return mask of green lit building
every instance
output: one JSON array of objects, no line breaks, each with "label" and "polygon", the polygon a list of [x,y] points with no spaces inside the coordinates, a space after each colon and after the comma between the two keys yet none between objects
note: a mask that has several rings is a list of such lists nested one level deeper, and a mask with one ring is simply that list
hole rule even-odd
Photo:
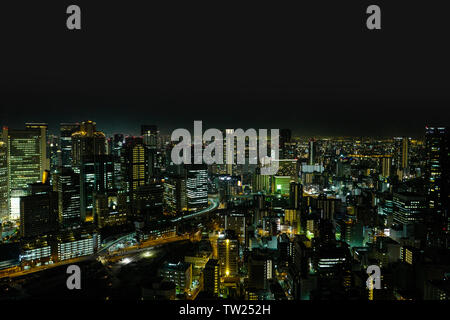
[{"label": "green lit building", "polygon": [[35,183],[41,179],[43,172],[48,168],[48,161],[46,153],[46,138],[47,124],[27,124],[25,129],[10,129],[6,127],[3,128],[3,140],[6,144],[7,152],[8,182],[9,213],[12,218],[19,218],[20,210],[20,197],[26,195],[26,191],[29,184]]}]

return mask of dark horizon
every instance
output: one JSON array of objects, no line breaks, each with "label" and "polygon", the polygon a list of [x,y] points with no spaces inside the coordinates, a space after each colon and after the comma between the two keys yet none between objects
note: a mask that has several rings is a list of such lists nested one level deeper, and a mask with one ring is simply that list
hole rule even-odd
[{"label": "dark horizon", "polygon": [[[425,125],[450,126],[450,117],[446,116],[446,101],[434,101],[423,98],[387,101],[383,99],[364,100],[360,99],[347,100],[345,96],[341,99],[336,98],[332,101],[326,101],[328,93],[324,94],[316,93],[317,99],[288,99],[299,95],[288,93],[259,94],[257,99],[249,93],[198,94],[174,95],[168,98],[161,97],[132,97],[113,94],[109,97],[90,95],[31,95],[12,95],[9,101],[2,100],[1,117],[0,125],[18,128],[23,127],[26,122],[47,122],[51,132],[57,135],[60,123],[90,120],[97,122],[98,129],[109,134],[120,133],[139,135],[141,124],[155,124],[162,133],[167,134],[177,128],[193,129],[193,120],[202,120],[204,128],[244,128],[291,129],[295,136],[364,136],[381,137],[400,136],[423,137]],[[25,107],[33,104],[34,109],[22,112]],[[284,96],[289,101],[283,101]]]},{"label": "dark horizon", "polygon": [[38,3],[26,4],[27,11],[19,0],[0,13],[0,25],[4,50],[0,53],[3,63],[0,78],[0,124],[14,127],[30,121],[46,121],[56,130],[59,123],[90,119],[97,122],[100,130],[138,134],[140,124],[153,123],[167,132],[180,127],[190,128],[194,120],[203,120],[208,127],[230,128],[291,128],[296,135],[394,136],[398,135],[423,136],[425,124],[450,125],[450,51],[444,40],[447,36],[446,11],[435,5],[426,7],[406,1],[379,4],[382,8],[382,30],[370,31],[365,28],[367,0],[357,4],[341,2],[304,3],[299,7],[278,7],[262,3],[236,8],[233,4],[217,7],[210,4],[168,5],[134,4],[132,12],[120,5],[76,1],[82,10],[82,30],[70,31],[65,26],[67,1],[57,4]]}]

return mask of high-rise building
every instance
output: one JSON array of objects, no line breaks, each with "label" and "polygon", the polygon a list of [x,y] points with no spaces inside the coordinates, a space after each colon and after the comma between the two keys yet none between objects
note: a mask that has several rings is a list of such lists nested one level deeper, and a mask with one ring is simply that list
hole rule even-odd
[{"label": "high-rise building", "polygon": [[0,140],[0,220],[7,218],[9,214],[8,197],[8,155],[7,144]]},{"label": "high-rise building", "polygon": [[309,165],[313,165],[316,164],[317,160],[317,145],[316,141],[312,139],[312,140],[309,141],[309,159],[308,163]]},{"label": "high-rise building", "polygon": [[423,222],[428,206],[428,204],[425,196],[417,194],[411,193],[393,193],[393,217],[395,222],[405,225],[410,224],[419,223]]},{"label": "high-rise building", "polygon": [[158,133],[156,125],[141,125],[141,134],[143,138],[144,145],[146,149],[146,156],[147,176],[149,179],[153,178],[157,176],[159,172],[157,172],[157,151]]},{"label": "high-rise building", "polygon": [[301,202],[303,194],[303,188],[301,184],[297,182],[293,181],[290,184],[290,191],[289,195],[290,207],[292,209],[299,209],[301,206]]},{"label": "high-rise building", "polygon": [[53,191],[47,180],[47,183],[34,183],[29,185],[28,196],[21,197],[20,202],[20,234],[22,238],[29,238],[36,237],[50,233],[56,232],[58,229],[58,199],[57,192]]},{"label": "high-rise building", "polygon": [[83,158],[83,157],[92,156],[102,155],[106,154],[106,138],[104,133],[96,130],[96,123],[92,121],[81,122],[80,130],[72,134],[72,162],[73,168],[75,172],[79,173],[80,168]]},{"label": "high-rise building", "polygon": [[60,224],[62,228],[76,228],[82,223],[80,201],[80,175],[74,172],[71,168],[63,166],[56,176],[55,181],[56,189],[58,193],[58,208]]},{"label": "high-rise building", "polygon": [[408,137],[404,137],[402,138],[401,157],[401,169],[405,169],[408,167],[409,161],[409,141]]},{"label": "high-rise building", "polygon": [[113,159],[111,155],[96,155],[94,156],[87,156],[83,157],[80,167],[80,198],[81,208],[80,212],[82,221],[92,222],[94,217],[93,212],[93,198],[94,192],[102,193],[113,189],[113,178],[114,172]]},{"label": "high-rise building", "polygon": [[185,211],[187,211],[186,186],[186,179],[181,176],[177,176],[173,175],[165,178],[164,185],[164,208],[165,212],[172,214],[181,214]]},{"label": "high-rise building", "polygon": [[122,149],[124,142],[124,138],[123,134],[115,134],[112,140],[112,144],[111,153],[113,157],[114,165],[114,188],[118,190],[122,190],[123,184],[123,177],[121,169],[122,169],[121,164],[121,157]]},{"label": "high-rise building", "polygon": [[126,137],[121,154],[121,165],[122,181],[123,185],[122,189],[128,194],[128,202],[135,198],[135,193],[137,189],[147,183],[146,158],[146,150],[141,137]]},{"label": "high-rise building", "polygon": [[26,123],[25,125],[26,129],[37,130],[39,130],[41,139],[39,140],[40,146],[40,150],[41,154],[40,161],[41,162],[40,166],[41,168],[40,173],[41,177],[45,171],[50,169],[49,155],[47,151],[47,133],[48,125],[45,123]]},{"label": "high-rise building", "polygon": [[205,266],[203,273],[203,281],[204,291],[213,296],[217,297],[220,291],[220,268],[219,261],[215,259],[209,259]]},{"label": "high-rise building", "polygon": [[62,167],[72,167],[72,134],[76,132],[80,131],[80,125],[77,123],[60,123],[60,154],[59,165]]},{"label": "high-rise building", "polygon": [[15,219],[19,217],[20,211],[20,197],[25,195],[29,184],[35,183],[40,180],[41,176],[48,166],[48,162],[46,150],[46,125],[42,124],[27,124],[26,129],[10,129],[3,126],[3,140],[7,145],[7,151],[8,185],[9,211],[11,218]]},{"label": "high-rise building", "polygon": [[434,244],[445,247],[449,246],[448,242],[450,223],[449,207],[450,203],[450,155],[449,157],[450,148],[449,131],[447,127],[426,127],[425,138],[427,156],[426,169],[426,177],[428,185],[429,207],[431,210],[430,214],[431,216],[430,221],[432,225],[433,234],[428,237],[433,240]]},{"label": "high-rise building", "polygon": [[60,157],[59,140],[60,140],[58,136],[51,134],[52,135],[48,135],[48,139],[47,156],[49,160],[49,169],[51,173],[53,178],[53,174],[57,172],[60,166]]},{"label": "high-rise building", "polygon": [[239,242],[238,238],[234,232],[230,230],[226,230],[224,237],[219,237],[217,241],[218,252],[218,256],[220,265],[220,273],[222,277],[233,277],[238,275],[239,269]]},{"label": "high-rise building", "polygon": [[391,176],[392,161],[392,157],[383,157],[381,160],[381,176],[385,178],[387,178]]},{"label": "high-rise building", "polygon": [[186,182],[187,204],[189,210],[197,210],[208,206],[208,178],[207,165],[201,164],[193,164],[191,165],[186,165]]}]

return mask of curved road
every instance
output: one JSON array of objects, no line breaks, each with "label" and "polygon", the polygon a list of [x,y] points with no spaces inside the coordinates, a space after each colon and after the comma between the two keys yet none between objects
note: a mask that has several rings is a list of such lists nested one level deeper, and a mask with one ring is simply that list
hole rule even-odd
[{"label": "curved road", "polygon": [[[196,217],[200,215],[208,213],[218,208],[220,204],[219,198],[215,197],[209,197],[208,200],[209,198],[210,205],[206,208],[194,213],[171,219],[170,221],[174,223],[177,222],[188,219]],[[117,239],[109,243],[105,244],[105,246],[98,250],[97,254],[101,253],[109,248],[113,245],[117,243],[121,242],[134,237],[137,234],[134,232],[124,235]]]}]

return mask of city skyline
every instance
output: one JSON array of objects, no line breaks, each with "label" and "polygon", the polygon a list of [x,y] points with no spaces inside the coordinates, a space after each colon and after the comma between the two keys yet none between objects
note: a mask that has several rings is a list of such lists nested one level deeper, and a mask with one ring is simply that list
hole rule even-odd
[{"label": "city skyline", "polygon": [[[100,301],[149,303],[170,315],[208,317],[256,313],[282,319],[290,309],[302,317],[323,318],[322,311],[360,317],[354,306],[388,301],[400,306],[403,302],[450,301],[450,48],[448,44],[448,11],[435,4],[427,6],[406,1],[341,1],[299,2],[294,6],[257,3],[187,2],[183,4],[147,2],[129,4],[78,0],[74,3],[35,1],[27,5],[15,1],[2,4],[0,19],[2,38],[0,86],[0,302],[42,300],[59,306],[60,302]],[[304,301],[339,301],[336,309],[312,303],[313,316],[304,313]],[[397,310],[411,310],[412,303]],[[91,314],[82,307],[83,318]]]}]

